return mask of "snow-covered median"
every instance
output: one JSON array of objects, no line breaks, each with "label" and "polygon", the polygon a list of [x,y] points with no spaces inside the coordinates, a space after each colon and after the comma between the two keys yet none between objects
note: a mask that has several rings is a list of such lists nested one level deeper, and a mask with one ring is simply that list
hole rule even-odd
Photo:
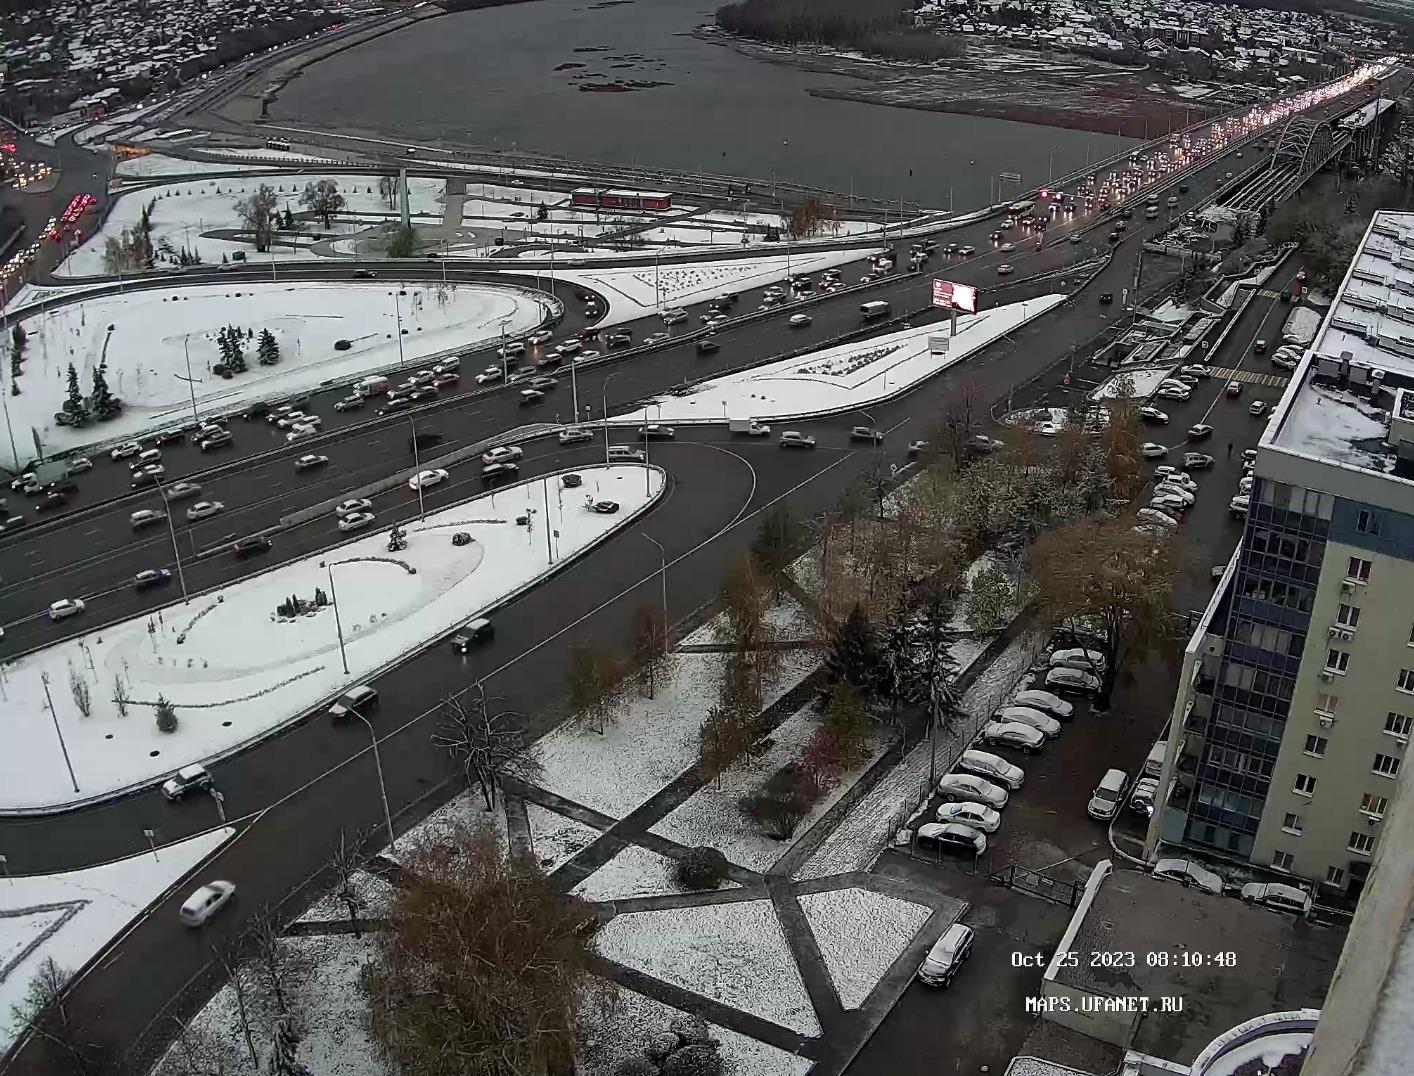
[{"label": "snow-covered median", "polygon": [[[312,706],[427,645],[610,535],[662,493],[662,471],[621,465],[582,469],[583,488],[563,491],[555,476],[513,486],[435,513],[407,527],[407,549],[389,554],[386,532],[373,534],[162,610],[161,614],[129,620],[16,660],[5,669],[8,720],[0,733],[0,811],[60,808],[152,782],[192,762],[214,759],[305,714]],[[179,725],[174,733],[159,732],[154,720],[160,697],[172,703]],[[79,791],[73,792],[53,721],[63,732]],[[586,498],[613,500],[621,506],[615,515],[588,511]],[[303,603],[299,615],[287,617],[276,611],[292,595]],[[545,535],[547,502],[551,526],[559,532],[550,562]],[[315,603],[332,588],[326,564],[332,566],[336,608]],[[471,542],[453,546],[452,535],[459,531],[470,534]],[[344,639],[348,674],[341,667],[339,631]],[[517,526],[516,517],[530,512],[532,527]],[[101,597],[85,615],[102,616]]]},{"label": "snow-covered median", "polygon": [[932,352],[929,337],[947,336],[948,328],[942,324],[910,329],[810,353],[803,357],[779,361],[701,384],[691,396],[664,396],[643,409],[613,420],[626,424],[646,422],[723,422],[726,417],[780,420],[857,409],[901,393],[957,363],[1021,325],[1059,305],[1067,296],[1052,294],[959,317],[957,334],[949,340],[946,351]]},{"label": "snow-covered median", "polygon": [[7,1049],[23,1029],[13,1018],[12,1007],[21,1004],[40,965],[48,958],[69,975],[76,973],[164,892],[216,850],[235,832],[225,827],[116,862],[55,875],[7,878],[0,886],[0,1015],[0,1053]]},{"label": "snow-covered median", "polygon": [[[479,284],[405,284],[397,282],[298,282],[203,285],[155,289],[88,298],[31,316],[22,322],[27,335],[19,395],[7,397],[20,464],[33,456],[33,438],[17,434],[32,427],[48,454],[98,442],[140,435],[158,427],[191,420],[192,391],[186,379],[190,371],[198,411],[233,410],[252,400],[296,393],[325,382],[398,366],[400,362],[414,369],[426,357],[476,345],[501,335],[529,331],[549,315],[549,299],[528,290]],[[91,392],[94,371],[102,364],[109,390],[124,401],[120,416],[80,428],[59,425],[54,418],[66,400],[67,370],[71,363],[77,371],[81,393]],[[210,372],[221,359],[216,334],[228,324],[255,335],[245,343],[246,371],[226,379]],[[267,329],[274,335],[280,356],[274,366],[257,363],[258,334]],[[0,439],[0,464],[10,465],[10,441]],[[0,348],[8,355],[9,334]]]},{"label": "snow-covered median", "polygon": [[848,1010],[859,1007],[930,916],[932,910],[926,906],[864,889],[851,888],[801,895],[799,899],[843,1006]]},{"label": "snow-covered median", "polygon": [[225,173],[259,170],[260,165],[191,160],[154,153],[122,158],[115,166],[114,173],[117,177],[142,178],[221,172]]}]

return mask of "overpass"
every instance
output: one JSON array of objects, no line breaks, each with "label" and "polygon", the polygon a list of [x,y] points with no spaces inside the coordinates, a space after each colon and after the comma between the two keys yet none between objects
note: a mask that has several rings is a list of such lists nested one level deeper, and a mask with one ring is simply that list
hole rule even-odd
[{"label": "overpass", "polygon": [[1221,200],[1220,204],[1237,211],[1259,212],[1263,206],[1282,201],[1301,187],[1318,171],[1332,161],[1337,159],[1353,145],[1353,135],[1349,129],[1335,125],[1331,120],[1304,115],[1293,115],[1283,126],[1275,144],[1268,167],[1255,175],[1230,197]]}]

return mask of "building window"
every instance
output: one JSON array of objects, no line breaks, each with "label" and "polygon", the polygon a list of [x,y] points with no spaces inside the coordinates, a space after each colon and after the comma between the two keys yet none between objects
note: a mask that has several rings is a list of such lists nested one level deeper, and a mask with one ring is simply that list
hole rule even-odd
[{"label": "building window", "polygon": [[1376,754],[1372,767],[1372,772],[1392,778],[1396,777],[1400,769],[1401,761],[1398,757],[1381,754]]},{"label": "building window", "polygon": [[[1347,670],[1350,656],[1348,652],[1330,648],[1327,655],[1325,665],[1326,671],[1344,674]],[[1411,674],[1410,684],[1414,685],[1414,674]]]},{"label": "building window", "polygon": [[1402,739],[1407,740],[1414,725],[1414,720],[1410,716],[1394,712],[1388,712],[1384,729],[1385,732]]},{"label": "building window", "polygon": [[1342,627],[1353,629],[1358,626],[1361,610],[1357,607],[1342,603],[1338,605],[1337,622]]},{"label": "building window", "polygon": [[1410,636],[1407,645],[1414,646],[1414,625],[1411,625]]},{"label": "building window", "polygon": [[1284,831],[1298,836],[1302,831],[1302,824],[1300,816],[1294,813],[1285,813],[1282,828]]},{"label": "building window", "polygon": [[1359,533],[1378,536],[1381,532],[1381,518],[1380,514],[1367,509],[1361,509],[1357,516],[1357,529]]},{"label": "building window", "polygon": [[1414,670],[1406,669],[1401,669],[1398,676],[1397,682],[1397,686],[1399,690],[1410,692],[1414,692]]},{"label": "building window", "polygon": [[1293,861],[1293,856],[1291,853],[1279,850],[1274,850],[1272,865],[1277,870],[1290,871]]},{"label": "building window", "polygon": [[1342,886],[1344,879],[1344,869],[1336,867],[1328,867],[1326,875],[1325,884],[1333,886]]},{"label": "building window", "polygon": [[1355,557],[1349,557],[1346,578],[1363,582],[1368,582],[1372,565],[1370,561]]},{"label": "building window", "polygon": [[1360,808],[1361,812],[1371,815],[1376,818],[1382,818],[1386,812],[1388,801],[1386,797],[1368,793],[1363,795]]},{"label": "building window", "polygon": [[1333,715],[1337,712],[1339,703],[1339,696],[1325,692],[1318,692],[1316,696],[1315,710],[1322,713]]},{"label": "building window", "polygon": [[1310,796],[1312,795],[1316,786],[1316,779],[1309,775],[1300,773],[1296,775],[1293,791],[1299,795]]},{"label": "building window", "polygon": [[1347,847],[1350,852],[1365,855],[1369,855],[1373,849],[1374,839],[1371,834],[1352,830]]},{"label": "building window", "polygon": [[1315,735],[1308,735],[1305,740],[1303,751],[1307,754],[1318,758],[1323,756],[1328,745],[1327,738]]}]

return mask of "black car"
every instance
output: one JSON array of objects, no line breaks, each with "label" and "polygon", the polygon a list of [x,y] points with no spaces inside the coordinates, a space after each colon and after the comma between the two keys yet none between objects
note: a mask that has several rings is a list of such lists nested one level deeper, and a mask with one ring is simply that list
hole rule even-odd
[{"label": "black car", "polygon": [[270,406],[268,402],[258,401],[249,406],[243,413],[243,418],[249,420],[266,416],[270,410]]},{"label": "black car", "polygon": [[466,653],[474,647],[491,639],[494,635],[494,626],[487,618],[478,618],[469,622],[462,630],[452,637],[451,642],[452,648],[460,653]]},{"label": "black car", "polygon": [[133,475],[131,483],[131,489],[139,489],[148,487],[158,485],[162,476],[151,472],[143,471]]},{"label": "black car", "polygon": [[440,391],[435,385],[427,384],[416,387],[409,393],[409,400],[416,401],[435,398],[440,394]]},{"label": "black car", "polygon": [[370,270],[361,268],[353,270],[352,277],[355,279],[373,279],[376,274]]},{"label": "black car", "polygon": [[1108,305],[1112,304],[1114,300],[1114,296],[1112,292],[1103,292],[1098,295],[1099,303],[1103,305]]},{"label": "black car", "polygon": [[1185,183],[1180,183],[1178,189],[1179,193],[1182,194],[1187,193],[1189,189],[1188,185]]},{"label": "black car", "polygon": [[238,559],[269,551],[272,547],[272,541],[266,536],[249,536],[237,540],[231,547],[233,553]]},{"label": "black car", "polygon": [[709,354],[719,352],[719,345],[717,341],[712,339],[703,339],[696,342],[696,350],[698,354]]},{"label": "black car", "polygon": [[202,451],[209,451],[215,448],[226,446],[233,443],[233,436],[227,431],[222,430],[200,441],[199,446]]},{"label": "black car", "polygon": [[158,446],[168,444],[181,442],[183,439],[183,431],[180,429],[169,429],[155,433],[151,439],[153,444]]},{"label": "black car", "polygon": [[407,440],[409,451],[420,450],[438,445],[442,442],[443,436],[439,431],[420,431],[411,436]]},{"label": "black car", "polygon": [[378,409],[376,413],[380,415],[384,415],[407,409],[412,405],[412,401],[405,397],[389,397],[386,401],[383,406]]},{"label": "black car", "polygon": [[487,484],[494,484],[513,479],[518,475],[518,465],[512,462],[503,462],[486,465],[482,470],[481,477]]},{"label": "black car", "polygon": [[472,540],[471,536],[468,532],[460,531],[454,533],[452,537],[452,546],[459,547],[470,544]]},{"label": "black car", "polygon": [[576,473],[569,473],[562,476],[562,486],[565,488],[576,488],[581,487],[583,481],[582,476]]},{"label": "black car", "polygon": [[591,502],[588,506],[590,511],[599,514],[614,514],[618,512],[620,506],[617,502],[610,500],[597,500]]},{"label": "black car", "polygon": [[67,495],[57,491],[52,491],[47,493],[36,502],[35,507],[36,512],[44,512],[59,508],[67,503]]},{"label": "black car", "polygon": [[630,345],[632,342],[632,338],[631,334],[625,331],[620,331],[608,333],[605,338],[606,347],[613,348]]},{"label": "black car", "polygon": [[164,568],[145,570],[136,574],[133,582],[135,589],[140,590],[148,589],[152,587],[164,585],[171,580],[171,572]]}]

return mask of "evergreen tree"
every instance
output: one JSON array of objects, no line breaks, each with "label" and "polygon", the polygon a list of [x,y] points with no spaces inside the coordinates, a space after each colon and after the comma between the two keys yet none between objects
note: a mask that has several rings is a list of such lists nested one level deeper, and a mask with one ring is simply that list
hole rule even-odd
[{"label": "evergreen tree", "polygon": [[114,400],[106,380],[102,365],[94,368],[92,381],[93,387],[90,402],[93,411],[100,416],[104,416],[114,411]]},{"label": "evergreen tree", "polygon": [[875,631],[860,606],[856,604],[848,615],[832,634],[825,660],[827,693],[832,693],[837,684],[847,683],[866,696],[874,693],[880,684],[883,663],[881,651]]},{"label": "evergreen tree", "polygon": [[276,364],[279,359],[279,349],[278,344],[272,332],[267,329],[262,329],[259,338],[258,351],[258,364],[268,366]]},{"label": "evergreen tree", "polygon": [[67,395],[64,409],[77,418],[87,418],[88,409],[80,389],[77,372],[74,363],[69,363],[67,373]]},{"label": "evergreen tree", "polygon": [[827,731],[836,762],[841,770],[853,769],[867,758],[871,732],[867,712],[859,692],[848,683],[840,683],[834,690],[824,716],[823,726]]},{"label": "evergreen tree", "polygon": [[174,706],[163,695],[159,694],[156,704],[155,721],[158,730],[166,734],[176,732],[179,723]]},{"label": "evergreen tree", "polygon": [[295,219],[291,210],[287,206],[283,213],[282,226],[284,230],[294,230],[296,226]]},{"label": "evergreen tree", "polygon": [[233,366],[233,349],[228,326],[218,330],[217,339],[221,365],[229,368]]},{"label": "evergreen tree", "polygon": [[241,332],[236,326],[229,326],[227,334],[231,356],[228,366],[236,373],[246,372],[246,363],[244,355],[244,346]]}]

